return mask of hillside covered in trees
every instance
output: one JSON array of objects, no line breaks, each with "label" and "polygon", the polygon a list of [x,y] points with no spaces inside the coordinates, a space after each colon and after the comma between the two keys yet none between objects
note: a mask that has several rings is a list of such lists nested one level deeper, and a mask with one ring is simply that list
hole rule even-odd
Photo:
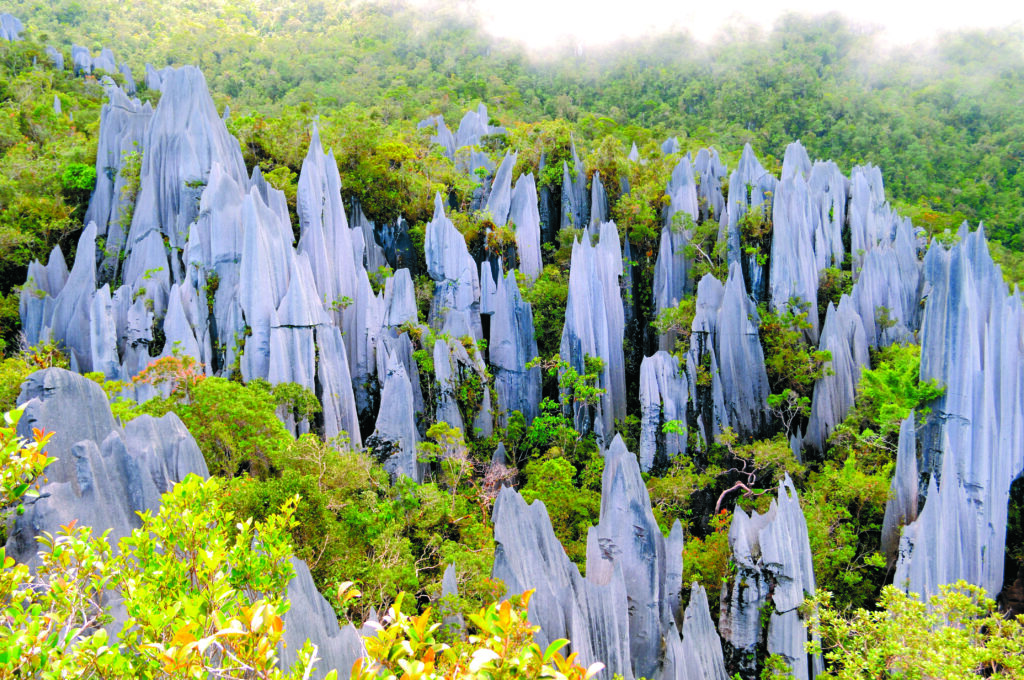
[{"label": "hillside covered in trees", "polygon": [[416,10],[394,3],[113,3],[11,1],[0,25],[0,316],[4,345],[0,410],[15,410],[4,432],[5,555],[0,667],[33,678],[49,665],[77,676],[265,677],[335,670],[342,677],[750,678],[767,677],[1023,677],[1024,656],[1024,482],[1024,312],[1021,305],[1024,36],[1010,32],[946,36],[927,52],[881,52],[872,35],[835,17],[784,19],[770,31],[705,44],[681,34],[596,52],[532,55],[494,40],[454,6]]}]

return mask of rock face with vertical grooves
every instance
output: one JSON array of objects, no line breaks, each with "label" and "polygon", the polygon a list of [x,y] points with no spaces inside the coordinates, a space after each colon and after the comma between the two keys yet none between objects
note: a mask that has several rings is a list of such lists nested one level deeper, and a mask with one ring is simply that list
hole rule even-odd
[{"label": "rock face with vertical grooves", "polygon": [[587,172],[577,153],[574,141],[572,145],[573,167],[570,169],[568,162],[563,162],[563,178],[562,187],[561,218],[560,223],[563,228],[569,226],[579,229],[588,225],[590,217],[589,195],[586,188]]},{"label": "rock face with vertical grooves", "polygon": [[45,49],[45,53],[51,61],[55,70],[60,71],[64,71],[64,54],[52,46],[47,46]]},{"label": "rock face with vertical grooves", "polygon": [[445,215],[442,198],[439,193],[435,198],[434,217],[426,226],[425,243],[425,255],[428,273],[435,282],[434,298],[431,310],[431,324],[435,329],[451,331],[454,336],[471,335],[475,340],[483,337],[479,316],[479,308],[481,291],[477,265],[469,253],[462,235]]},{"label": "rock face with vertical grooves", "polygon": [[729,192],[726,211],[722,218],[727,246],[728,264],[742,263],[743,273],[748,291],[759,302],[769,298],[767,265],[758,264],[756,255],[748,254],[743,251],[742,244],[740,221],[749,210],[762,210],[770,218],[772,197],[776,191],[778,180],[761,166],[749,144],[746,144],[737,167],[730,176],[729,185]]},{"label": "rock face with vertical grooves", "polygon": [[[769,653],[781,655],[790,667],[795,678],[811,679],[823,671],[819,656],[809,658],[805,650],[808,634],[799,607],[806,597],[815,594],[815,580],[806,523],[793,483],[787,475],[767,513],[748,515],[737,506],[730,529],[729,540],[737,570],[730,583],[723,585],[721,618],[718,626],[728,652],[744,677],[756,676],[756,647],[766,640]],[[763,630],[762,611],[771,608],[767,629]]]},{"label": "rock face with vertical grooves", "polygon": [[694,163],[694,171],[699,180],[697,190],[701,221],[713,220],[717,222],[721,217],[725,209],[725,199],[722,194],[722,181],[727,175],[727,168],[720,160],[717,151],[713,148],[699,150]]},{"label": "rock face with vertical grooves", "polygon": [[425,468],[417,459],[416,445],[419,441],[419,434],[416,427],[414,398],[409,376],[400,358],[395,354],[388,352],[385,358],[385,371],[382,377],[381,402],[389,407],[380,409],[373,434],[367,438],[366,445],[372,454],[381,461],[393,479],[403,475],[418,483],[422,482]]},{"label": "rock face with vertical grooves", "polygon": [[203,74],[194,67],[187,66],[166,73],[162,85],[162,96],[146,131],[139,189],[127,243],[128,252],[124,270],[130,270],[138,248],[152,232],[167,239],[171,252],[169,257],[170,273],[176,282],[182,279],[180,255],[187,241],[189,227],[198,215],[199,200],[207,183],[213,163],[217,162],[241,186],[248,180],[238,141],[229,134],[210,97]]},{"label": "rock face with vertical grooves", "polygon": [[818,270],[814,248],[814,214],[807,185],[802,174],[786,177],[784,165],[784,177],[777,187],[773,202],[773,230],[770,261],[770,299],[774,310],[785,310],[794,307],[790,303],[795,300],[808,305],[809,312],[806,317],[810,327],[803,332],[811,344],[817,344],[819,334],[817,309]]},{"label": "rock face with vertical grooves", "polygon": [[518,269],[532,281],[538,277],[543,269],[540,246],[540,218],[538,210],[538,200],[534,177],[531,173],[519,176],[512,191],[509,214],[509,222],[514,226],[519,264]]},{"label": "rock face with vertical grooves", "polygon": [[96,222],[99,236],[105,239],[104,249],[107,254],[103,257],[101,267],[101,278],[105,281],[113,280],[117,276],[118,256],[124,249],[129,225],[127,221],[132,207],[125,196],[126,178],[123,173],[130,154],[142,154],[146,128],[153,114],[152,105],[130,98],[119,88],[115,86],[106,89],[108,100],[101,109],[100,126],[96,165],[96,183],[85,217],[85,223]]},{"label": "rock face with vertical grooves", "polygon": [[882,526],[881,549],[886,556],[890,566],[895,563],[902,528],[916,519],[918,512],[918,488],[919,482],[914,412],[909,415],[901,424],[899,434],[896,467],[891,483]]},{"label": "rock face with vertical grooves", "polygon": [[565,320],[560,345],[560,356],[581,375],[586,374],[586,357],[600,358],[603,364],[599,376],[599,386],[607,391],[593,409],[576,404],[571,405],[573,420],[580,431],[596,431],[599,439],[612,435],[615,419],[625,419],[625,363],[623,350],[624,315],[619,278],[623,269],[617,227],[611,222],[601,225],[598,245],[591,245],[590,229],[585,230],[582,241],[576,241],[573,246]]},{"label": "rock face with vertical grooves", "polygon": [[921,474],[930,475],[924,502],[917,520],[904,528],[895,583],[927,597],[936,593],[939,586],[963,579],[982,586],[994,597],[1002,587],[1010,483],[1024,471],[1024,413],[1020,406],[1024,392],[1024,313],[1019,290],[1011,295],[989,253],[982,228],[969,234],[964,226],[958,243],[948,250],[935,242],[924,259],[924,275],[930,290],[925,307],[921,331],[921,380],[935,379],[946,388],[944,394],[931,405],[933,417],[922,432]]},{"label": "rock face with vertical grooves", "polygon": [[770,392],[763,354],[758,335],[759,317],[756,307],[745,291],[739,263],[730,266],[729,276],[724,287],[710,275],[706,275],[698,286],[696,308],[687,360],[691,402],[697,411],[697,423],[704,441],[711,441],[728,426],[742,438],[753,438],[765,430],[767,423],[767,398]]},{"label": "rock face with vertical grooves", "polygon": [[494,312],[490,324],[489,361],[494,371],[494,386],[497,400],[498,422],[503,427],[507,425],[508,414],[515,410],[521,412],[528,424],[537,416],[541,395],[541,367],[526,368],[527,364],[538,356],[531,305],[521,298],[514,271],[498,278]]},{"label": "rock face with vertical grooves", "polygon": [[[653,293],[656,312],[676,306],[683,297],[693,292],[692,269],[693,263],[686,255],[685,251],[693,235],[691,226],[700,216],[700,211],[694,174],[689,158],[684,155],[674,169],[665,192],[671,199],[665,213],[665,223],[662,229],[659,250],[654,272]],[[660,349],[671,349],[675,339],[671,333],[659,338]]]},{"label": "rock face with vertical grooves", "polygon": [[602,478],[602,504],[599,524],[588,533],[586,578],[582,577],[555,537],[544,506],[538,501],[528,505],[511,487],[501,489],[494,510],[496,550],[492,576],[503,581],[511,595],[533,588],[536,592],[531,602],[531,621],[542,627],[535,637],[542,646],[559,637],[567,637],[585,665],[599,659],[607,666],[601,677],[621,674],[624,678],[643,677],[676,680],[726,677],[721,645],[713,626],[704,590],[695,585],[686,614],[680,611],[683,530],[677,521],[667,540],[663,537],[651,511],[650,501],[634,455],[628,451],[619,436],[605,453],[606,466]]},{"label": "rock face with vertical grooves", "polygon": [[517,153],[507,152],[495,175],[485,209],[491,214],[494,223],[498,226],[503,226],[508,222],[511,203],[512,181],[512,174],[517,158]]},{"label": "rock face with vertical grooves", "polygon": [[685,427],[689,390],[687,374],[677,359],[666,351],[660,351],[642,360],[640,371],[640,390],[641,430],[639,450],[640,468],[647,473],[657,461],[664,463],[681,454],[686,454],[686,435],[664,431],[665,424],[676,420],[680,427]]},{"label": "rock face with vertical grooves", "polygon": [[17,18],[10,14],[3,12],[0,16],[0,39],[8,40],[12,42],[21,40],[21,33],[24,29],[22,22]]}]

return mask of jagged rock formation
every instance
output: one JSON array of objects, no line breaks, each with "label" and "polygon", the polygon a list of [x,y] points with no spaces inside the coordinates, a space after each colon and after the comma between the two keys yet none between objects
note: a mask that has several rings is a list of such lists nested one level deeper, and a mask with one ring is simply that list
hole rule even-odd
[{"label": "jagged rock formation", "polygon": [[490,324],[490,340],[488,345],[489,361],[494,370],[494,387],[497,401],[498,421],[501,427],[506,426],[509,412],[520,411],[528,424],[537,416],[541,395],[541,368],[536,366],[527,370],[526,365],[538,356],[531,305],[522,299],[513,271],[506,275],[498,277],[494,308]]},{"label": "jagged rock formation", "polygon": [[52,46],[48,46],[44,49],[46,54],[53,64],[55,70],[60,71],[64,71],[64,55],[58,50]]},{"label": "jagged rock formation", "polygon": [[[659,249],[654,271],[653,294],[656,312],[676,306],[683,297],[694,292],[691,271],[693,264],[685,252],[693,235],[691,226],[701,216],[693,170],[688,157],[684,155],[674,169],[666,190],[671,202],[666,208]],[[659,339],[660,349],[671,349],[675,341],[674,334],[663,334]]]},{"label": "jagged rock formation", "polygon": [[689,380],[690,400],[696,413],[696,425],[704,441],[709,442],[726,428],[731,427],[742,438],[754,438],[766,428],[767,398],[770,392],[763,354],[758,335],[759,317],[756,307],[744,289],[742,272],[738,263],[731,265],[725,287],[711,275],[704,276],[698,285],[696,305],[686,368]]},{"label": "jagged rock formation", "polygon": [[738,167],[730,174],[728,199],[725,212],[722,217],[722,235],[726,239],[728,261],[730,265],[741,263],[747,289],[758,302],[768,298],[768,276],[767,265],[759,263],[756,254],[745,253],[741,246],[742,240],[740,221],[751,210],[761,211],[766,218],[772,216],[772,197],[776,191],[778,180],[761,166],[749,144],[745,144]]},{"label": "jagged rock formation", "polygon": [[[500,490],[493,514],[496,544],[493,577],[502,579],[510,594],[536,589],[531,605],[531,620],[542,628],[535,637],[542,646],[559,637],[567,637],[584,666],[598,659],[607,665],[601,677],[613,676],[677,679],[726,677],[720,642],[714,630],[703,591],[697,586],[684,616],[679,610],[682,567],[682,529],[677,521],[668,540],[663,537],[655,521],[636,459],[617,436],[605,455],[600,522],[588,534],[586,579],[568,558],[553,533],[546,510],[539,501],[529,505],[511,487]],[[678,637],[680,621],[685,637]]]},{"label": "jagged rock formation", "polygon": [[382,376],[381,401],[389,406],[379,410],[373,434],[367,438],[366,446],[377,459],[382,461],[386,469],[393,478],[404,475],[419,483],[424,479],[425,466],[417,460],[417,447],[420,437],[416,427],[415,404],[410,378],[400,357],[395,353],[385,350],[385,371]]},{"label": "jagged rock formation", "polygon": [[[92,527],[96,536],[108,530],[107,539],[112,545],[142,525],[139,512],[158,512],[161,496],[189,474],[208,477],[208,469],[198,446],[179,418],[173,412],[158,419],[144,415],[132,420],[122,428],[113,419],[107,399],[99,385],[74,373],[56,367],[33,373],[25,383],[18,404],[25,410],[17,426],[20,436],[30,436],[32,427],[55,433],[45,447],[48,455],[58,459],[46,471],[47,481],[37,499],[26,503],[26,513],[18,517],[5,545],[5,555],[28,565],[38,564],[38,537],[43,531],[56,535],[61,527],[77,520],[78,525]],[[314,586],[306,563],[292,558],[295,576],[287,587],[291,608],[284,618],[286,646],[281,650],[283,666],[290,668],[307,638],[313,640],[322,659],[316,677],[321,677],[335,667],[344,678],[355,660],[364,653],[360,638],[351,625],[340,631],[332,608]]]},{"label": "jagged rock formation", "polygon": [[929,476],[924,505],[917,520],[904,529],[894,583],[925,596],[936,594],[939,586],[962,579],[983,586],[993,597],[1002,587],[1010,483],[1024,471],[1024,413],[1020,406],[1024,392],[1024,312],[1019,291],[1010,294],[998,268],[991,260],[982,228],[970,234],[962,227],[959,243],[948,249],[935,242],[924,259],[924,275],[930,288],[921,329],[921,380],[935,379],[946,388],[944,394],[932,404],[933,417],[923,432],[920,472]]},{"label": "jagged rock formation", "polygon": [[606,390],[599,402],[591,407],[575,403],[566,404],[579,431],[584,432],[593,429],[601,440],[613,432],[615,419],[625,419],[625,363],[623,351],[624,315],[619,278],[622,272],[622,260],[617,228],[613,222],[601,224],[598,245],[591,245],[590,229],[585,229],[582,239],[573,243],[566,311],[560,346],[560,357],[581,375],[586,375],[586,358],[597,358],[602,362],[598,386]]},{"label": "jagged rock formation", "polygon": [[[736,508],[729,534],[736,572],[728,584],[723,584],[722,605],[719,627],[727,652],[744,677],[757,676],[756,652],[757,646],[766,640],[768,653],[781,655],[789,665],[795,678],[803,680],[813,678],[824,670],[819,656],[808,657],[805,646],[809,637],[798,609],[806,597],[815,594],[815,582],[806,522],[793,484],[787,475],[767,513],[747,515],[740,506]],[[770,613],[765,630],[763,612],[768,607]]]},{"label": "jagged rock formation", "polygon": [[8,40],[12,42],[21,40],[21,33],[24,29],[22,22],[17,18],[10,14],[3,12],[0,16],[0,39]]},{"label": "jagged rock formation", "polygon": [[[813,312],[806,315],[809,326],[804,333],[812,344],[817,343],[819,334],[817,308],[818,270],[814,249],[814,217],[810,193],[806,182],[801,175],[786,176],[786,169],[784,165],[784,179],[778,184],[773,203],[773,230],[770,260],[770,297],[773,308],[783,311],[795,306],[790,301],[797,301],[796,308],[803,302]],[[809,169],[809,162],[804,151],[803,156]]]},{"label": "jagged rock formation", "polygon": [[476,263],[469,254],[464,238],[445,215],[442,198],[439,193],[435,198],[434,218],[426,225],[425,244],[425,255],[428,273],[435,282],[434,299],[431,309],[430,322],[435,329],[459,338],[467,334],[476,339],[483,337],[479,314],[481,286]]},{"label": "jagged rock formation", "polygon": [[494,223],[498,226],[504,226],[508,221],[511,204],[512,182],[512,173],[515,166],[518,154],[507,151],[494,177],[491,190],[489,194],[485,210],[490,213]]},{"label": "jagged rock formation", "polygon": [[543,269],[540,246],[540,216],[538,210],[538,200],[534,177],[531,173],[520,176],[516,181],[511,197],[508,221],[514,226],[518,259],[518,269],[532,281],[538,277]]},{"label": "jagged rock formation", "polygon": [[881,548],[890,566],[894,565],[897,555],[901,529],[916,519],[918,514],[918,462],[917,458],[915,416],[913,412],[902,422],[900,427],[896,460],[896,468],[891,483],[882,526]]},{"label": "jagged rock formation", "polygon": [[[458,598],[458,588],[454,563],[449,563],[444,572],[442,579],[442,583],[441,598]],[[446,613],[442,620],[443,624],[450,629],[462,630],[465,626],[464,618],[461,613]]]},{"label": "jagged rock formation", "polygon": [[641,430],[639,450],[640,467],[645,472],[649,471],[657,460],[666,462],[677,455],[686,453],[687,440],[685,435],[677,432],[665,432],[664,428],[667,423],[676,422],[680,428],[685,428],[689,392],[688,377],[676,358],[665,351],[660,351],[649,357],[645,357],[641,363],[640,380]]},{"label": "jagged rock formation", "polygon": [[574,141],[572,147],[573,166],[571,170],[569,164],[563,160],[563,173],[560,227],[582,228],[590,224],[590,216],[589,195],[587,191],[587,176],[586,169],[579,158]]}]

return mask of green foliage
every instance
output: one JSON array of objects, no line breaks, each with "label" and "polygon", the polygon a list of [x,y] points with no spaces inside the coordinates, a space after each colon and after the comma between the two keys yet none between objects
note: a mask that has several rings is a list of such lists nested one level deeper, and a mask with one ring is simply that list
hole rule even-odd
[{"label": "green foliage", "polygon": [[53,459],[45,455],[45,443],[53,434],[34,430],[32,442],[27,441],[17,435],[17,423],[23,413],[19,410],[14,410],[3,413],[3,422],[0,426],[0,511],[17,504],[16,511],[20,514],[25,511],[21,502],[24,497],[37,497],[42,473]]},{"label": "green foliage", "polygon": [[731,560],[732,552],[728,539],[729,528],[732,515],[728,510],[724,510],[710,518],[710,532],[703,538],[688,535],[684,543],[683,558],[683,583],[697,582],[706,589],[711,611],[717,611],[723,582],[727,580],[735,567]]},{"label": "green foliage", "polygon": [[577,469],[567,460],[559,457],[530,462],[523,471],[526,482],[522,489],[522,496],[527,502],[542,501],[547,509],[555,533],[571,559],[579,566],[586,564],[586,540],[588,531],[597,521],[600,511],[600,492],[579,488],[575,483]]},{"label": "green foliage", "polygon": [[676,307],[669,307],[662,310],[651,324],[659,334],[663,335],[671,333],[675,336],[675,345],[672,353],[679,357],[683,357],[689,349],[689,342],[692,331],[692,325],[696,310],[696,296],[682,298]]},{"label": "green foliage", "polygon": [[527,609],[533,590],[511,600],[492,604],[467,618],[475,633],[451,645],[442,642],[442,628],[429,609],[418,616],[408,616],[403,611],[401,598],[387,614],[387,626],[380,626],[375,635],[364,638],[367,654],[353,669],[352,680],[516,680],[524,678],[559,680],[588,680],[605,666],[601,663],[594,663],[586,669],[576,663],[576,653],[564,657],[560,652],[569,642],[564,639],[555,640],[543,651],[533,640],[533,634],[541,629],[527,620]]},{"label": "green foliage", "polygon": [[553,265],[546,265],[534,283],[528,286],[524,285],[525,279],[518,281],[524,300],[531,304],[533,314],[535,334],[538,344],[538,352],[540,356],[552,356],[559,351],[560,342],[568,291],[568,276],[567,272]]},{"label": "green foliage", "polygon": [[883,590],[876,610],[860,608],[850,613],[834,606],[828,592],[819,593],[810,606],[810,629],[821,637],[821,647],[829,667],[823,678],[838,680],[854,680],[896,677],[914,680],[987,677],[1009,680],[1024,678],[1024,616],[1004,617],[981,587],[962,582],[941,586],[940,593],[923,602],[917,595],[904,593],[895,586],[888,586]]},{"label": "green foliage", "polygon": [[829,303],[837,306],[842,296],[851,293],[853,285],[853,277],[851,271],[830,267],[821,272],[819,279],[819,285],[817,293],[819,328],[823,326]]},{"label": "green foliage", "polygon": [[[159,514],[141,513],[142,527],[120,541],[117,551],[87,528],[63,527],[58,536],[40,536],[42,563],[34,573],[5,556],[0,577],[0,597],[7,605],[0,627],[0,673],[6,677],[87,677],[126,678],[149,677],[229,677],[302,678],[312,662],[312,647],[307,644],[291,674],[277,670],[277,647],[283,634],[282,614],[287,611],[286,586],[292,575],[286,529],[293,525],[294,497],[266,522],[237,521],[221,506],[218,480],[203,481],[193,474],[164,496]],[[112,621],[109,593],[121,598],[126,618],[123,629],[133,631],[114,645],[103,625]]]},{"label": "green foliage", "polygon": [[806,305],[792,300],[785,310],[771,310],[763,305],[759,307],[760,323],[760,338],[765,358],[765,365],[772,393],[782,394],[787,388],[801,397],[810,397],[816,380],[824,374],[826,362],[831,360],[830,352],[816,351],[807,344],[802,331],[810,327],[807,317]]}]

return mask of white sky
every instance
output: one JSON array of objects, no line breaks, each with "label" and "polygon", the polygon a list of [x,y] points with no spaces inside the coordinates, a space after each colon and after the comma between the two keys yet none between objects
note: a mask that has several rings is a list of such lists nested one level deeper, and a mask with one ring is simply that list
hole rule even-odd
[{"label": "white sky", "polygon": [[1024,24],[1024,3],[1019,0],[934,0],[929,3],[898,0],[770,0],[594,0],[470,0],[465,4],[475,4],[488,30],[496,35],[525,43],[528,47],[541,49],[572,44],[588,47],[603,45],[621,38],[649,35],[675,27],[685,28],[698,39],[708,43],[721,30],[740,23],[752,23],[769,29],[776,18],[788,10],[816,15],[837,11],[858,23],[880,27],[882,38],[895,44],[907,45],[928,39],[939,33],[960,28],[984,28]]}]

